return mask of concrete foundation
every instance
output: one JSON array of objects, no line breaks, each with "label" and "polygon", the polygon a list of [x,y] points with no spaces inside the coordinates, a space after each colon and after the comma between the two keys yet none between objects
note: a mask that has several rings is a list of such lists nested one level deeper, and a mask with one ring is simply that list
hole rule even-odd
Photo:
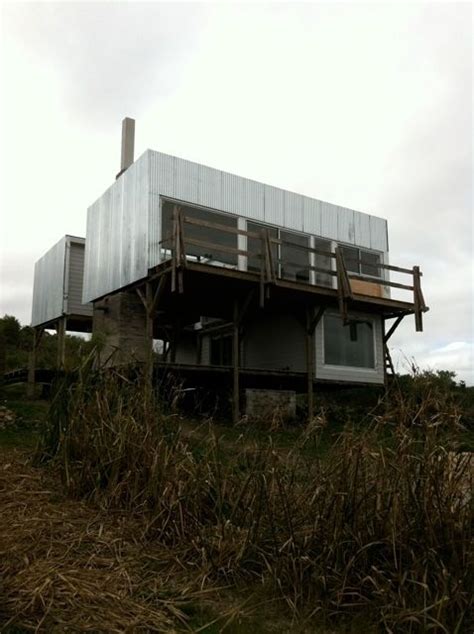
[{"label": "concrete foundation", "polygon": [[245,414],[252,420],[262,420],[270,422],[276,419],[283,421],[293,420],[296,416],[296,394],[294,391],[280,390],[245,389],[245,395],[246,407]]}]

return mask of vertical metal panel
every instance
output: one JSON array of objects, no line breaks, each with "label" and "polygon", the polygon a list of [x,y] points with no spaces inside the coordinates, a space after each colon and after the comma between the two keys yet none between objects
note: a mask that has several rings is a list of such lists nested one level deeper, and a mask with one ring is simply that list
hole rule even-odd
[{"label": "vertical metal panel", "polygon": [[222,203],[222,210],[234,214],[260,220],[264,219],[264,187],[259,183],[224,172],[222,172],[222,195],[221,199]]},{"label": "vertical metal panel", "polygon": [[370,216],[370,248],[385,252],[388,251],[387,238],[387,220],[374,216]]},{"label": "vertical metal panel", "polygon": [[354,212],[355,234],[355,244],[359,246],[364,247],[370,248],[370,215],[359,212]]},{"label": "vertical metal panel", "polygon": [[85,239],[80,238],[68,237],[69,250],[67,249],[69,260],[67,287],[67,299],[65,311],[67,315],[75,315],[92,316],[92,304],[82,304],[83,281],[84,273]]},{"label": "vertical metal panel", "polygon": [[297,230],[298,231],[303,231],[303,197],[295,193],[287,191],[284,191],[284,223],[285,227]]},{"label": "vertical metal panel", "polygon": [[178,160],[174,157],[149,150],[148,152],[148,158],[150,174],[150,192],[153,194],[176,198],[176,164]]},{"label": "vertical metal panel", "polygon": [[198,179],[199,177],[198,164],[183,160],[177,160],[176,163],[176,188],[175,186],[176,197],[185,201],[198,201]]},{"label": "vertical metal panel", "polygon": [[303,231],[310,234],[321,236],[321,217],[322,213],[321,211],[322,205],[321,201],[304,196],[303,197]]},{"label": "vertical metal panel", "polygon": [[220,209],[222,205],[222,173],[219,171],[202,165],[198,165],[198,184],[197,203],[206,207],[211,207],[215,209]]},{"label": "vertical metal panel", "polygon": [[337,206],[336,210],[337,218],[337,236],[338,240],[349,243],[354,243],[355,238],[355,234],[354,211],[352,210]]},{"label": "vertical metal panel", "polygon": [[149,183],[144,182],[142,186],[149,189],[148,210],[148,268],[156,266],[161,261],[160,242],[162,238],[161,217],[161,205],[160,191],[161,187],[168,197],[174,193],[174,170],[172,157],[166,157],[171,160],[161,162],[160,157],[156,152],[147,151],[148,175]]},{"label": "vertical metal panel", "polygon": [[148,218],[149,196],[149,157],[147,151],[107,190],[101,198],[88,209],[88,217],[85,265],[86,271],[82,302],[86,303],[146,276],[148,269],[148,241],[149,235]]},{"label": "vertical metal panel", "polygon": [[269,224],[280,226],[284,226],[284,221],[285,217],[284,210],[284,190],[267,185],[264,185],[264,221]]},{"label": "vertical metal panel", "polygon": [[32,312],[32,318],[31,322],[32,326],[37,326],[58,318],[63,314],[63,304],[65,285],[65,271],[66,237],[63,237],[38,260],[35,265],[34,278]]},{"label": "vertical metal panel", "polygon": [[337,231],[338,223],[337,212],[337,208],[335,205],[325,202],[321,202],[321,236],[333,239],[338,239]]}]

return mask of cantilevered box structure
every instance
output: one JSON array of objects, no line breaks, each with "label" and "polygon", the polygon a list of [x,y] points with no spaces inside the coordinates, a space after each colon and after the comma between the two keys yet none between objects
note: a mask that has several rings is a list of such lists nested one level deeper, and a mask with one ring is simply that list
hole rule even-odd
[{"label": "cantilevered box structure", "polygon": [[[84,260],[84,241],[66,236],[36,264],[32,324],[39,329],[63,319],[71,329],[91,330],[101,333],[107,365],[146,363],[151,376],[171,370],[197,385],[232,385],[234,419],[238,419],[242,390],[258,387],[307,392],[310,415],[315,384],[384,384],[391,363],[387,342],[403,318],[413,313],[417,332],[422,330],[422,316],[426,308],[421,290],[419,267],[403,268],[389,263],[387,221],[378,217],[322,201],[149,149],[133,162],[134,120],[123,120],[122,165],[115,181],[88,210]],[[158,354],[153,353],[155,340],[161,341]]]},{"label": "cantilevered box structure", "polygon": [[[310,401],[316,382],[383,384],[390,359],[386,342],[404,316],[414,313],[417,331],[422,329],[422,314],[426,309],[421,291],[419,268],[408,269],[389,265],[387,221],[381,218],[335,205],[155,151],[148,150],[129,166],[88,210],[83,302],[94,302],[94,327],[109,333],[113,348],[123,353],[116,362],[148,359],[153,339],[164,341],[160,364],[193,375],[196,383],[207,374],[232,377],[235,414],[239,412],[239,393],[243,386],[264,385],[307,389]],[[393,283],[390,273],[406,278]],[[394,292],[406,295],[394,300]]]}]

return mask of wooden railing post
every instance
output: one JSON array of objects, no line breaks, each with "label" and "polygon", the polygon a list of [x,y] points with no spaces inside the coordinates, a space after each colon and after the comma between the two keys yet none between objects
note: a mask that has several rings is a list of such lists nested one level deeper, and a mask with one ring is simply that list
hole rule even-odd
[{"label": "wooden railing post", "polygon": [[232,357],[233,367],[233,386],[232,415],[234,424],[238,423],[240,416],[240,401],[239,368],[239,350],[240,346],[239,339],[240,322],[239,309],[239,304],[238,300],[234,300],[233,321],[233,353]]},{"label": "wooden railing post", "polygon": [[414,304],[415,326],[417,332],[423,332],[423,313],[426,309],[423,296],[421,289],[421,275],[419,266],[413,266],[413,280],[414,300]]},{"label": "wooden railing post", "polygon": [[336,259],[337,285],[339,309],[345,325],[348,323],[347,299],[352,299],[352,293],[349,276],[348,276],[344,260],[343,254],[340,248],[336,247],[335,251]]}]

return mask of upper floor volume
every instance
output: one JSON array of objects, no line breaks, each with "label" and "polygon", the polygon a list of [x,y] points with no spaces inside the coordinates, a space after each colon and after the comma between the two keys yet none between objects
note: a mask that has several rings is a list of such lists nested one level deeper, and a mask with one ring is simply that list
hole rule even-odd
[{"label": "upper floor volume", "polygon": [[[388,281],[388,240],[387,223],[385,219],[315,199],[152,150],[147,150],[137,160],[121,170],[116,180],[88,210],[83,302],[96,300],[147,277],[150,270],[170,258],[173,246],[170,242],[173,231],[173,215],[177,209],[182,220],[187,260],[232,268],[241,271],[259,271],[262,265],[261,238],[263,230],[269,236],[273,270],[277,277],[315,285],[332,286],[336,284],[334,253],[336,245],[340,247],[350,273],[370,281]],[[380,293],[386,297],[388,288],[383,287]]]}]

